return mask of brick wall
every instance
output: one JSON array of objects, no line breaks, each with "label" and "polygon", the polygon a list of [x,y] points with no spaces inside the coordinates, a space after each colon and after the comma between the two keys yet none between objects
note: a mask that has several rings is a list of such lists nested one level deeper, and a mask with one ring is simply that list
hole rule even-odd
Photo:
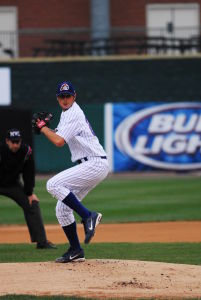
[{"label": "brick wall", "polygon": [[[18,6],[18,25],[20,29],[27,28],[46,28],[85,27],[90,28],[90,0],[50,0],[46,1],[42,0],[0,0],[0,6]],[[111,26],[145,26],[145,19],[146,5],[153,3],[199,3],[201,8],[201,0],[110,0]]]},{"label": "brick wall", "polygon": [[42,0],[0,0],[0,6],[14,6],[18,7],[18,23],[19,29],[28,28],[58,28],[63,27],[90,27],[90,0],[50,0],[46,1]]},{"label": "brick wall", "polygon": [[145,3],[148,1],[142,0],[134,0],[136,1],[128,0],[111,0],[110,2],[111,18],[111,26],[113,27],[126,26],[144,26],[145,24]]},{"label": "brick wall", "polygon": [[[18,7],[18,29],[37,28],[42,28],[46,29],[51,28],[80,28],[90,29],[90,0],[50,0],[46,1],[42,0],[0,0],[0,6],[14,6]],[[144,27],[146,23],[146,5],[153,3],[199,3],[201,9],[201,0],[110,0],[110,17],[111,27]],[[85,39],[88,36],[80,35],[75,35],[66,34],[65,36],[61,34],[56,36],[45,35],[45,36],[38,35],[28,36],[19,35],[19,50],[20,56],[33,56],[35,44],[38,47],[46,47],[45,39],[50,38]]]}]

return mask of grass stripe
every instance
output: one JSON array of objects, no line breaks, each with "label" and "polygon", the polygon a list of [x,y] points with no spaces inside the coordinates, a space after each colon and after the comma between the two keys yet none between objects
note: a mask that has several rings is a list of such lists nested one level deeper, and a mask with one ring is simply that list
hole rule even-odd
[{"label": "grass stripe", "polygon": [[[103,215],[103,223],[116,223],[139,222],[160,221],[193,220],[201,220],[201,189],[200,178],[196,177],[182,177],[173,178],[163,178],[125,179],[121,180],[112,178],[108,179],[103,182],[87,195],[83,202],[90,210],[100,211]],[[42,212],[45,224],[58,224],[55,213],[56,200],[51,197],[46,190],[46,180],[37,180],[35,192],[39,197]],[[0,196],[0,224],[23,224],[25,223],[22,211],[14,202],[7,198]],[[76,216],[76,219],[79,223],[81,219]]]},{"label": "grass stripe", "polygon": [[[85,252],[85,257],[88,259],[117,259],[151,261],[172,263],[201,265],[201,243],[96,243],[89,246],[83,244],[82,246]],[[56,257],[60,256],[67,250],[67,246],[63,244],[59,244],[57,249],[51,250],[36,250],[35,245],[29,244],[0,244],[0,262],[31,262],[54,261]]]}]

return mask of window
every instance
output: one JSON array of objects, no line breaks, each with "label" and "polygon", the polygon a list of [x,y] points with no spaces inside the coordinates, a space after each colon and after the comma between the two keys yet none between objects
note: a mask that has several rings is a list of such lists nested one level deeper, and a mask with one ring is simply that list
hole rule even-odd
[{"label": "window", "polygon": [[5,58],[18,57],[18,46],[17,27],[17,8],[15,7],[10,6],[6,7],[1,7],[0,5],[0,58]]},{"label": "window", "polygon": [[[147,29],[147,33],[149,37],[161,37],[166,38],[167,44],[173,48],[169,48],[168,52],[178,53],[179,50],[172,46],[179,46],[179,42],[189,43],[191,38],[191,42],[195,41],[195,39],[199,37],[200,17],[200,11],[199,4],[193,3],[189,4],[185,4],[155,4],[147,5],[146,10]],[[196,52],[196,48],[191,47],[190,52]]]}]

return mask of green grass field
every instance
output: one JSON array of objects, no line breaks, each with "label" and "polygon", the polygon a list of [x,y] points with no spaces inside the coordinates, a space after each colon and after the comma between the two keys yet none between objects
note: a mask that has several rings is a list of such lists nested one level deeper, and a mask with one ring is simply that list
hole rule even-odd
[{"label": "green grass field", "polygon": [[[201,220],[201,189],[200,178],[187,176],[180,176],[182,177],[168,178],[120,179],[111,178],[104,181],[90,193],[84,200],[85,205],[90,209],[103,212],[103,223],[111,223],[160,221],[183,220]],[[121,243],[117,244],[94,244],[85,250],[88,258],[102,258],[135,259],[172,262],[192,264],[201,264],[201,258],[200,253],[201,245],[198,243],[159,244],[161,243],[130,244]],[[37,261],[54,260],[56,256],[62,253],[64,245],[59,245],[59,249],[51,252],[39,252],[34,249],[35,245],[0,245],[0,262],[21,261],[21,256],[23,261]],[[35,193],[39,196],[45,224],[57,223],[55,215],[55,210],[56,200],[50,196],[46,190],[46,180],[36,180]],[[0,224],[24,224],[24,219],[22,211],[14,202],[7,198],[1,196],[0,207]],[[18,255],[14,255],[16,252],[15,247],[19,247],[17,251]],[[188,255],[193,251],[194,255]]]},{"label": "green grass field", "polygon": [[[201,254],[200,256],[201,243],[95,243],[90,244],[90,246],[82,245],[87,259],[113,259],[134,260],[151,261],[173,263],[187,264],[200,265],[201,263]],[[5,244],[0,244],[0,263],[5,262],[30,262],[53,261],[66,251],[66,244],[61,244],[57,245],[57,249],[51,250],[36,250],[35,245],[27,244],[15,244],[11,245]]]},{"label": "green grass field", "polygon": [[[103,213],[103,223],[118,223],[135,222],[162,221],[185,220],[201,220],[201,180],[197,177],[189,177],[184,176],[175,178],[129,179],[108,179],[103,182],[87,195],[83,202],[90,210],[99,211]],[[57,223],[55,212],[56,200],[50,196],[46,190],[46,180],[37,180],[36,183],[35,193],[39,196],[43,217],[46,224]],[[7,198],[0,196],[0,224],[24,224],[24,218],[21,210],[14,202]]]}]

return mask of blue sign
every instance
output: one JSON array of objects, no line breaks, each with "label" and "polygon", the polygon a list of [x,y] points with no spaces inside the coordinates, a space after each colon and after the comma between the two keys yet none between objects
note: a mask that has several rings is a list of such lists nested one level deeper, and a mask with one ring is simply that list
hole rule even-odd
[{"label": "blue sign", "polygon": [[168,103],[162,104],[150,103],[146,104],[126,103],[112,104],[112,130],[113,134],[112,139],[112,149],[113,171],[146,170],[157,170],[155,169],[167,170],[188,171],[201,169],[201,103],[182,102],[184,103]]}]

